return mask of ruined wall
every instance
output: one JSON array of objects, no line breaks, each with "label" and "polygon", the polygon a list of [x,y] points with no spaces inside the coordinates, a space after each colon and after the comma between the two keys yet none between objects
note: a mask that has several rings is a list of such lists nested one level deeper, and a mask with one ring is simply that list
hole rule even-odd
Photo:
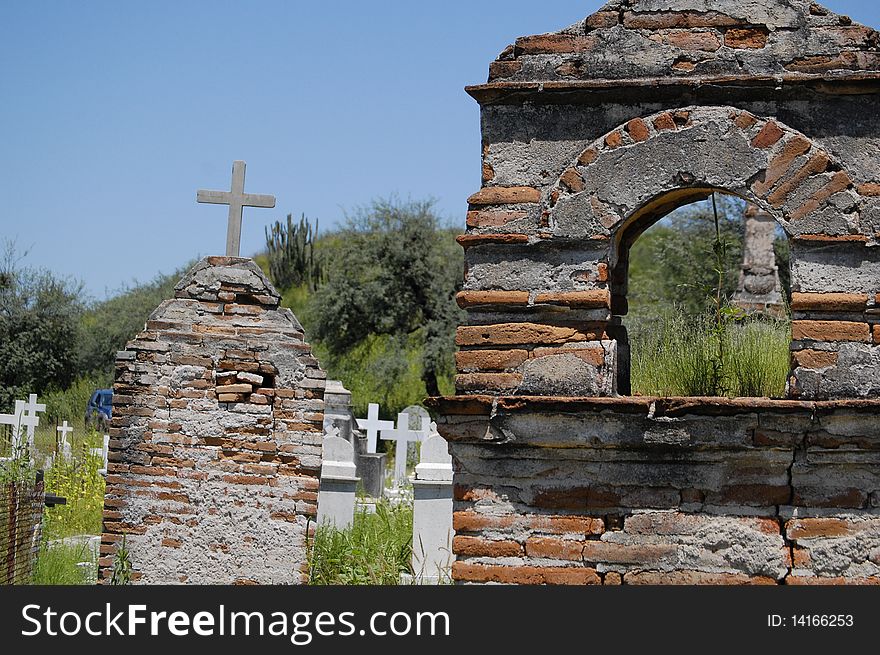
[{"label": "ruined wall", "polygon": [[877,419],[880,400],[807,402],[756,399],[629,399],[493,398],[484,396],[448,398],[434,404],[445,417],[437,428],[450,443],[455,466],[454,578],[461,582],[580,584],[876,584],[880,582],[880,430]]},{"label": "ruined wall", "polygon": [[[469,317],[458,329],[456,397],[431,399],[455,466],[456,582],[596,584],[683,583],[875,583],[880,581],[880,471],[877,448],[880,381],[880,121],[880,49],[876,32],[805,0],[615,0],[591,17],[559,32],[520,38],[490,65],[489,82],[466,89],[481,104],[482,188],[468,199],[467,233],[459,237],[466,259],[465,285],[457,300]],[[714,192],[734,194],[773,216],[791,239],[793,327],[789,397],[799,400],[621,398],[629,393],[626,326],[629,248],[646,229],[676,207],[707,198]]]},{"label": "ruined wall", "polygon": [[279,307],[280,296],[251,259],[208,257],[197,264],[176,286],[174,298],[163,302],[150,317],[144,329],[117,357],[109,461],[99,575],[105,582],[124,534],[137,582],[154,584],[183,583],[300,583],[306,575],[305,543],[308,520],[315,518],[321,455],[324,376],[304,339],[301,326],[289,310]]}]

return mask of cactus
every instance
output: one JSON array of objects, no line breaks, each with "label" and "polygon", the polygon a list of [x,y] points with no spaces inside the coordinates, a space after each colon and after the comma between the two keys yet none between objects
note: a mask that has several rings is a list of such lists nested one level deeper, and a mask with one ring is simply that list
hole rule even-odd
[{"label": "cactus", "polygon": [[323,267],[321,259],[315,252],[315,243],[318,231],[318,222],[313,226],[303,214],[298,224],[293,223],[291,214],[287,214],[286,224],[277,221],[265,231],[270,275],[275,286],[281,289],[307,284],[310,290],[314,290],[323,280]]}]

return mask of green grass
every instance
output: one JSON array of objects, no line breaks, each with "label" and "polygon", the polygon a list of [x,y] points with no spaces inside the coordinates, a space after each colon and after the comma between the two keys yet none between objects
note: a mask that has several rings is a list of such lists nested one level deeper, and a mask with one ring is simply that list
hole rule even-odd
[{"label": "green grass", "polygon": [[375,514],[362,510],[356,511],[352,527],[341,531],[327,525],[318,527],[308,549],[310,584],[317,585],[398,585],[401,573],[411,572],[412,505],[408,503],[392,505],[385,499],[377,503]]},{"label": "green grass", "polygon": [[[40,548],[33,574],[32,583],[36,585],[76,585],[95,584],[97,557],[93,549],[89,547],[88,543],[50,542],[44,540]],[[91,563],[90,567],[78,566],[82,561]]]},{"label": "green grass", "polygon": [[[715,395],[713,385],[713,362],[717,360],[718,346],[709,317],[687,317],[680,313],[669,313],[651,320],[642,320],[632,332],[631,341],[632,363],[631,372],[633,394],[655,396],[696,396]],[[751,318],[728,324],[724,335],[723,386],[729,396],[764,397],[780,397],[784,395],[789,366],[790,324],[786,321]]]}]

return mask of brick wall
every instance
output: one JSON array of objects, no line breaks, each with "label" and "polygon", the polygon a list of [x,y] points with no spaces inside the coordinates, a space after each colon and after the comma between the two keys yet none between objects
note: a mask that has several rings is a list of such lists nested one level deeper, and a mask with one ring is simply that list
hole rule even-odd
[{"label": "brick wall", "polygon": [[136,583],[299,583],[305,579],[305,543],[308,521],[315,518],[320,464],[325,376],[304,340],[301,326],[290,311],[279,307],[279,295],[251,259],[212,257],[202,260],[177,285],[174,298],[165,301],[154,311],[144,329],[117,357],[110,447],[99,577],[107,581],[116,551],[125,534]]},{"label": "brick wall", "polygon": [[586,399],[475,396],[433,401],[444,418],[437,428],[449,442],[455,465],[454,580],[461,582],[494,582],[544,584],[880,584],[880,432],[877,400],[808,402],[749,399],[652,398]]}]

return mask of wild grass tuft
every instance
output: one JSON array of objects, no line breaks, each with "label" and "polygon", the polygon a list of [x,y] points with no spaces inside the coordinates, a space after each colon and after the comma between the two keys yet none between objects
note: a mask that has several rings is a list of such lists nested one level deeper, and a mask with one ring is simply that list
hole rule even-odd
[{"label": "wild grass tuft", "polygon": [[411,572],[412,505],[408,503],[391,504],[388,500],[381,500],[376,504],[375,513],[364,509],[356,511],[352,526],[344,530],[339,530],[327,525],[318,527],[309,548],[309,583],[315,585],[398,585],[401,573]]}]

